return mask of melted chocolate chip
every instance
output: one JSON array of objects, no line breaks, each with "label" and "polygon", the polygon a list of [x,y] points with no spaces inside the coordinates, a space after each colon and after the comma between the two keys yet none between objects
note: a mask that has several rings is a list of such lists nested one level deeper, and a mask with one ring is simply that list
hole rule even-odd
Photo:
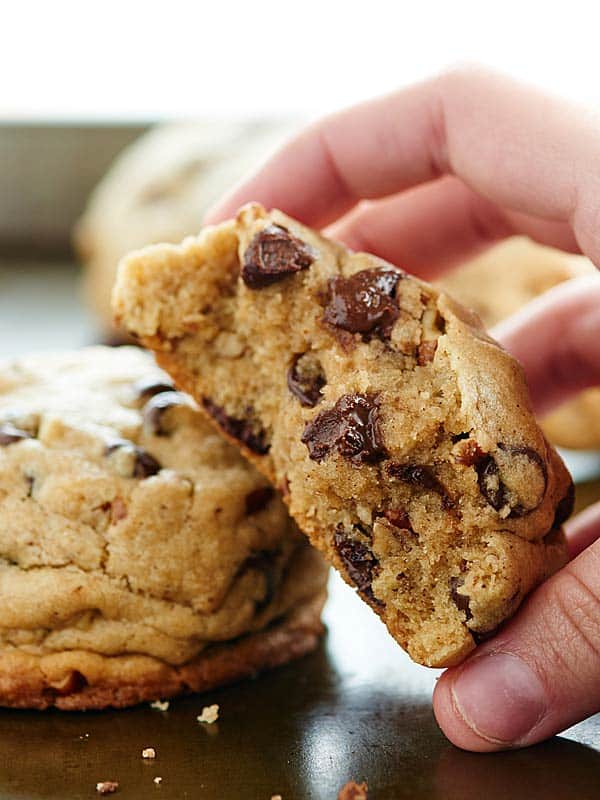
[{"label": "melted chocolate chip", "polygon": [[492,456],[488,454],[475,463],[478,476],[478,485],[481,493],[488,503],[493,508],[497,511],[501,510],[504,506],[506,502],[506,493],[504,485],[500,479],[499,470],[496,462]]},{"label": "melted chocolate chip", "polygon": [[300,402],[303,407],[314,407],[322,398],[321,390],[326,383],[326,378],[318,359],[313,354],[308,353],[295,356],[287,374],[287,385],[291,392]]},{"label": "melted chocolate chip", "polygon": [[470,609],[470,596],[458,592],[458,588],[464,584],[464,579],[454,576],[450,578],[450,594],[453,601],[459,610],[465,613],[467,621],[471,619],[473,615]]},{"label": "melted chocolate chip", "polygon": [[298,238],[290,234],[283,226],[270,224],[254,236],[244,254],[241,276],[245,284],[252,289],[259,289],[270,285],[292,274],[308,268],[316,258],[316,254],[312,247]]},{"label": "melted chocolate chip", "polygon": [[566,494],[557,505],[555,515],[553,522],[552,529],[557,529],[570,517],[574,509],[575,497],[575,488],[572,480]]},{"label": "melted chocolate chip", "polygon": [[0,446],[5,447],[23,440],[33,438],[31,434],[14,426],[9,423],[0,424]]},{"label": "melted chocolate chip", "polygon": [[241,574],[251,569],[259,571],[263,573],[265,581],[265,591],[262,599],[255,602],[255,612],[259,613],[271,603],[274,599],[278,584],[278,576],[276,566],[276,559],[277,553],[273,551],[264,550],[255,553],[248,557],[243,564],[240,570]]},{"label": "melted chocolate chip", "polygon": [[161,465],[152,455],[142,448],[127,440],[118,440],[106,446],[105,453],[109,455],[119,449],[124,448],[134,453],[133,472],[131,477],[142,478],[146,478],[156,474],[162,469]]},{"label": "melted chocolate chip", "polygon": [[267,486],[256,489],[249,493],[246,497],[245,505],[246,509],[246,514],[249,515],[262,511],[268,504],[274,495],[274,491],[272,487]]},{"label": "melted chocolate chip", "polygon": [[158,461],[146,451],[136,446],[135,454],[134,471],[134,477],[141,478],[149,477],[158,473],[162,468]]},{"label": "melted chocolate chip", "polygon": [[[498,511],[506,507],[510,500],[510,493],[502,479],[500,469],[496,460],[489,452],[479,459],[475,464],[480,492],[491,507]],[[544,490],[537,504],[532,508],[528,508],[520,503],[513,504],[508,515],[511,519],[521,517],[529,513],[539,506],[543,498],[547,481],[547,473],[545,464],[539,454],[529,447],[513,446],[498,443],[498,449],[510,456],[517,457],[525,457],[539,468],[544,480]]]},{"label": "melted chocolate chip", "polygon": [[371,586],[372,582],[377,576],[380,570],[379,562],[371,550],[358,540],[350,538],[342,531],[338,530],[334,536],[333,544],[347,572],[348,576],[354,583],[361,594],[375,605],[385,605],[373,593]]},{"label": "melted chocolate chip", "polygon": [[366,395],[343,395],[331,409],[322,412],[306,424],[301,440],[308,447],[310,458],[319,462],[335,451],[354,464],[375,463],[387,457],[387,451],[383,443],[379,423],[379,409],[376,395]]},{"label": "melted chocolate chip", "polygon": [[262,429],[257,429],[251,420],[236,418],[228,415],[223,408],[217,405],[207,398],[203,398],[203,406],[207,412],[218,424],[225,433],[244,444],[248,449],[257,454],[263,455],[269,452],[270,445],[267,441],[267,433]]},{"label": "melted chocolate chip", "polygon": [[166,380],[159,380],[154,376],[151,377],[143,378],[135,382],[133,386],[133,391],[137,399],[147,399],[161,393],[170,392],[174,391],[174,385]]},{"label": "melted chocolate chip", "polygon": [[361,270],[347,278],[340,276],[334,277],[329,281],[327,301],[323,318],[324,322],[348,332],[362,334],[364,339],[368,341],[373,335],[385,340],[389,339],[394,324],[400,313],[395,298],[396,286],[403,276],[401,271],[388,268]]},{"label": "melted chocolate chip", "polygon": [[79,670],[72,670],[60,684],[53,685],[52,688],[56,695],[63,696],[70,695],[79,692],[87,686],[88,682],[85,676]]},{"label": "melted chocolate chip", "polygon": [[387,471],[389,475],[415,487],[440,494],[444,508],[449,509],[454,507],[455,503],[453,499],[449,496],[447,491],[443,484],[439,481],[430,467],[426,465],[390,463],[387,467]]},{"label": "melted chocolate chip", "polygon": [[179,392],[168,390],[170,391],[161,392],[150,398],[143,408],[142,415],[144,427],[153,434],[159,436],[166,436],[170,433],[164,426],[163,416],[166,411],[174,407],[186,404],[186,396]]}]

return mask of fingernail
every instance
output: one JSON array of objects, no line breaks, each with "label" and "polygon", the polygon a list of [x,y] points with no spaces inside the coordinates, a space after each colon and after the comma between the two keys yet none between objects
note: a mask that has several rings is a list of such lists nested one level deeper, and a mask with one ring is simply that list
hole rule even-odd
[{"label": "fingernail", "polygon": [[515,743],[523,740],[541,718],[546,710],[546,699],[543,687],[538,677],[528,665],[515,655],[504,653],[493,653],[472,659],[459,673],[452,686],[453,699],[456,709],[465,722],[477,735],[492,742],[506,744]]}]

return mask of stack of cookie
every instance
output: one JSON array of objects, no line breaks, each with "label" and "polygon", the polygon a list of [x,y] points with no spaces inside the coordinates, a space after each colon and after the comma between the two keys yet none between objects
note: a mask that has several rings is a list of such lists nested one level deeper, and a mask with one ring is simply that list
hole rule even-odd
[{"label": "stack of cookie", "polygon": [[175,390],[172,382],[141,349],[96,347],[70,353],[27,357],[0,365],[0,500],[3,522],[0,534],[0,704],[18,707],[77,709],[119,707],[189,691],[204,690],[288,661],[314,649],[322,631],[320,613],[324,603],[327,568],[296,527],[270,484],[213,430],[189,397]]}]

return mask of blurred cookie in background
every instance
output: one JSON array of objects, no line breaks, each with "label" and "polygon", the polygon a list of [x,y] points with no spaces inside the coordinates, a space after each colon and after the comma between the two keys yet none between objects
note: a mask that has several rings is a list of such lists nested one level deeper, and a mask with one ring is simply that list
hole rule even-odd
[{"label": "blurred cookie in background", "polygon": [[110,297],[119,259],[130,251],[151,243],[180,241],[185,235],[197,233],[201,226],[204,213],[216,200],[263,160],[293,132],[295,126],[289,122],[211,122],[191,121],[160,125],[150,130],[122,152],[90,196],[86,210],[73,231],[75,248],[85,268],[84,291],[86,302],[97,318],[106,340],[114,344],[127,338],[114,327],[110,303]]},{"label": "blurred cookie in background", "polygon": [[[537,244],[525,237],[513,237],[493,247],[443,278],[440,285],[465,305],[475,310],[489,328],[511,315],[531,300],[560,283],[597,271],[590,260]],[[543,419],[542,427],[550,440],[560,446],[573,449],[600,449],[600,389],[593,388],[585,391]]]}]

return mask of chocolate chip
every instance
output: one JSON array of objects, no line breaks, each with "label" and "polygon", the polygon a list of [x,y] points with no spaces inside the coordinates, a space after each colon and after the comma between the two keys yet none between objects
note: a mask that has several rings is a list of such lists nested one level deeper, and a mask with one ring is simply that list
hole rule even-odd
[{"label": "chocolate chip", "polygon": [[[222,407],[217,405],[207,398],[203,398],[202,402],[204,407],[207,412],[218,424],[225,433],[244,444],[248,449],[257,454],[262,455],[268,453],[271,444],[267,442],[267,435],[265,430],[260,428],[250,419],[241,419],[233,417],[227,414]],[[251,415],[252,410],[248,409]]]},{"label": "chocolate chip", "polygon": [[379,562],[371,550],[359,540],[350,538],[343,530],[338,530],[334,535],[333,544],[347,572],[348,576],[357,587],[360,593],[374,604],[380,606],[385,605],[373,593],[371,583],[378,576],[380,569]]},{"label": "chocolate chip", "polygon": [[137,399],[147,399],[161,393],[170,392],[174,391],[174,384],[165,380],[157,380],[156,376],[151,376],[136,381],[133,386],[133,391]]},{"label": "chocolate chip", "polygon": [[321,390],[326,383],[326,378],[320,363],[314,354],[307,353],[296,355],[287,373],[287,385],[291,392],[300,402],[303,407],[314,407],[321,399],[322,395]]},{"label": "chocolate chip", "polygon": [[23,440],[33,438],[31,434],[8,423],[0,424],[0,446],[5,447]]},{"label": "chocolate chip", "polygon": [[256,489],[249,493],[246,497],[245,505],[246,509],[246,514],[249,515],[262,511],[268,504],[274,495],[274,491],[272,487],[267,486]]},{"label": "chocolate chip", "polygon": [[506,494],[504,485],[500,479],[499,470],[496,462],[492,456],[488,454],[475,463],[478,476],[478,485],[481,493],[488,503],[493,508],[498,512],[506,505]]},{"label": "chocolate chip", "polygon": [[278,576],[276,566],[276,560],[277,552],[273,551],[264,550],[254,553],[245,560],[238,574],[242,574],[249,570],[255,570],[263,573],[265,581],[265,591],[263,597],[260,601],[255,602],[255,613],[258,613],[268,606],[274,599],[278,584]]},{"label": "chocolate chip", "polygon": [[471,619],[473,615],[470,609],[470,596],[458,592],[458,588],[464,584],[464,579],[453,576],[450,579],[450,594],[453,601],[459,610],[465,613],[467,621]]},{"label": "chocolate chip", "polygon": [[441,497],[444,508],[449,509],[455,507],[455,501],[449,496],[445,487],[438,479],[431,468],[426,465],[390,463],[387,467],[387,471],[389,475],[415,487],[437,493]]},{"label": "chocolate chip", "polygon": [[133,458],[132,477],[141,478],[149,477],[158,473],[163,468],[160,464],[152,455],[142,448],[127,440],[116,440],[107,446],[105,450],[106,455],[110,455],[120,449],[124,449],[129,452],[133,453],[134,459]]},{"label": "chocolate chip", "polygon": [[571,481],[566,494],[557,505],[555,515],[553,522],[552,529],[557,529],[570,517],[574,509],[575,497],[575,487],[573,482]]},{"label": "chocolate chip", "polygon": [[80,692],[89,684],[85,676],[79,670],[73,670],[58,684],[53,684],[51,688],[58,696],[64,696]]},{"label": "chocolate chip", "polygon": [[170,432],[165,426],[163,416],[167,410],[171,408],[188,404],[186,396],[179,392],[170,390],[155,395],[146,403],[142,410],[143,426],[153,434],[159,436],[167,436]]},{"label": "chocolate chip", "polygon": [[389,339],[394,324],[400,313],[395,298],[396,286],[403,276],[403,273],[390,267],[359,271],[347,278],[340,276],[334,277],[329,281],[327,299],[323,320],[333,326],[349,332],[362,334],[366,342],[374,335],[384,340]]},{"label": "chocolate chip", "polygon": [[[513,518],[521,517],[529,513],[539,506],[544,496],[547,482],[547,472],[546,467],[540,455],[534,450],[528,447],[507,445],[499,442],[498,447],[500,453],[496,458],[490,454],[486,454],[476,462],[475,466],[478,476],[478,484],[481,493],[491,507],[498,511],[509,508],[508,517]],[[511,458],[526,458],[531,464],[535,464],[543,477],[544,488],[534,505],[525,505],[510,491],[502,477],[497,459],[501,457],[503,461],[509,463]]]},{"label": "chocolate chip", "polygon": [[384,459],[387,455],[379,426],[379,411],[377,395],[343,395],[331,409],[322,412],[306,424],[301,440],[308,448],[311,459],[319,462],[336,450],[341,456],[355,464],[375,463]]},{"label": "chocolate chip", "polygon": [[245,252],[241,276],[244,282],[249,288],[256,289],[263,288],[283,279],[287,276],[310,267],[317,255],[311,246],[289,233],[283,226],[270,224],[254,236]]}]

